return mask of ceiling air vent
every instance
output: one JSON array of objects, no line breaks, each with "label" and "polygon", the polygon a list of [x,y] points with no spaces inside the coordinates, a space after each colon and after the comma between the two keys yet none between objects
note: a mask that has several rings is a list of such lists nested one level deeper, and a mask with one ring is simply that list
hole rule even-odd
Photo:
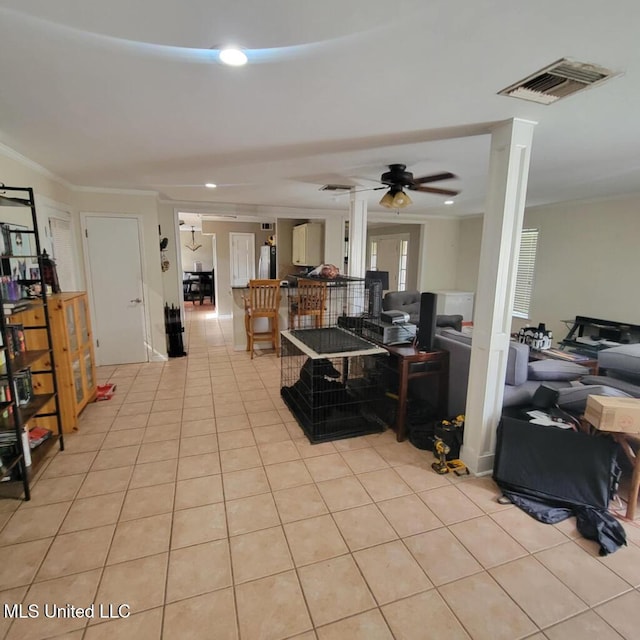
[{"label": "ceiling air vent", "polygon": [[530,76],[502,90],[498,94],[536,102],[547,105],[589,87],[597,85],[620,74],[596,65],[578,62],[567,59],[561,59]]},{"label": "ceiling air vent", "polygon": [[334,191],[338,191],[342,190],[349,191],[352,187],[348,185],[334,184],[326,184],[319,189],[321,190]]}]

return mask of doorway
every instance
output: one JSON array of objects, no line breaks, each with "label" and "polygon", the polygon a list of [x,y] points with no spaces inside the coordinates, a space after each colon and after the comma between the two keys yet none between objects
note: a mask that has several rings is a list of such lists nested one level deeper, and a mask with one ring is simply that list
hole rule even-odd
[{"label": "doorway", "polygon": [[409,234],[400,234],[391,236],[370,236],[369,259],[370,268],[389,272],[389,290],[394,291],[402,291],[406,290],[408,256]]},{"label": "doorway", "polygon": [[138,218],[121,216],[107,216],[82,215],[84,245],[92,315],[96,361],[97,366],[147,362],[148,358],[146,324],[139,223]]}]

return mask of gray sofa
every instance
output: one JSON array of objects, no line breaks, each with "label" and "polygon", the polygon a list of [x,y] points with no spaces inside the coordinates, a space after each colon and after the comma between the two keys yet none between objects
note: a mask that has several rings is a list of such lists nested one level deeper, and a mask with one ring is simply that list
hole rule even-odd
[{"label": "gray sofa", "polygon": [[[503,408],[530,404],[537,389],[542,384],[556,389],[559,395],[558,404],[562,409],[577,415],[583,413],[589,395],[632,397],[640,398],[640,345],[626,345],[602,351],[599,355],[599,366],[605,369],[606,375],[589,376],[589,369],[578,364],[556,359],[549,359],[529,362],[529,346],[512,341],[509,346],[504,392]],[[465,412],[471,350],[471,336],[448,328],[437,330],[434,344],[436,348],[448,350],[450,359],[449,384],[449,415],[456,415]]]},{"label": "gray sofa", "polygon": [[[465,413],[471,351],[471,336],[449,328],[443,328],[436,333],[434,344],[435,348],[449,351],[449,415],[456,415]],[[531,373],[533,379],[529,379],[529,345],[512,341],[509,346],[503,403],[504,407],[516,406],[529,403],[542,380],[533,378],[546,377],[544,371],[538,374],[539,366],[534,367]],[[549,381],[553,381],[555,385],[569,386],[569,380],[558,381],[556,376],[549,374]],[[580,367],[572,372],[575,379],[588,373],[588,369]]]},{"label": "gray sofa", "polygon": [[598,376],[586,376],[583,380],[583,384],[596,385],[604,385],[626,393],[629,397],[640,398],[640,344],[636,343],[605,349],[598,353]]},{"label": "gray sofa", "polygon": [[[409,322],[419,325],[421,293],[417,291],[390,291],[385,294],[382,303],[383,312],[391,310],[402,311],[409,315]],[[459,315],[437,315],[436,320],[436,326],[443,327],[449,326],[460,331],[462,324],[463,316]]]},{"label": "gray sofa", "polygon": [[[513,341],[509,345],[503,402],[503,408],[529,404],[541,383],[558,390],[560,407],[571,413],[580,414],[584,411],[588,395],[622,396],[640,398],[640,344],[623,345],[600,351],[598,356],[599,376],[590,375],[587,368],[575,363],[556,359],[551,359],[529,362],[529,346]],[[465,412],[471,352],[471,335],[461,331],[462,316],[446,316],[438,315],[434,347],[448,351],[450,361],[448,414],[454,416]],[[409,314],[411,322],[418,324],[419,318],[421,293],[417,291],[390,291],[383,297],[382,310],[400,310]]]}]

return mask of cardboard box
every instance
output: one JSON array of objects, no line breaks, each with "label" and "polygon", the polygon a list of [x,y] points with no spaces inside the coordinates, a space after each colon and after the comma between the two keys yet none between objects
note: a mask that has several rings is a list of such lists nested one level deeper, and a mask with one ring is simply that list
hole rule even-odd
[{"label": "cardboard box", "polygon": [[640,399],[621,397],[613,397],[589,395],[587,401],[584,419],[600,430],[633,434],[640,434]]}]

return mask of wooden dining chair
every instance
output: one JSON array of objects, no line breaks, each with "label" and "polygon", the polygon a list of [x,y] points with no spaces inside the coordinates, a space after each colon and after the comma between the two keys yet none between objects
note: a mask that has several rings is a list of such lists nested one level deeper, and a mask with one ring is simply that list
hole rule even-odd
[{"label": "wooden dining chair", "polygon": [[[271,342],[277,356],[279,356],[279,309],[281,293],[280,280],[270,279],[249,280],[248,295],[244,296],[245,326],[247,341],[247,350],[251,352],[251,358],[253,358],[255,342],[262,341]],[[261,319],[266,319],[267,328],[260,326]]]},{"label": "wooden dining chair", "polygon": [[289,300],[289,328],[294,329],[297,321],[298,327],[300,326],[300,318],[304,316],[310,316],[314,318],[314,328],[322,328],[324,324],[324,315],[326,308],[327,289],[326,282],[310,280],[311,279],[299,279],[297,283],[297,288],[290,289],[291,294]]}]

